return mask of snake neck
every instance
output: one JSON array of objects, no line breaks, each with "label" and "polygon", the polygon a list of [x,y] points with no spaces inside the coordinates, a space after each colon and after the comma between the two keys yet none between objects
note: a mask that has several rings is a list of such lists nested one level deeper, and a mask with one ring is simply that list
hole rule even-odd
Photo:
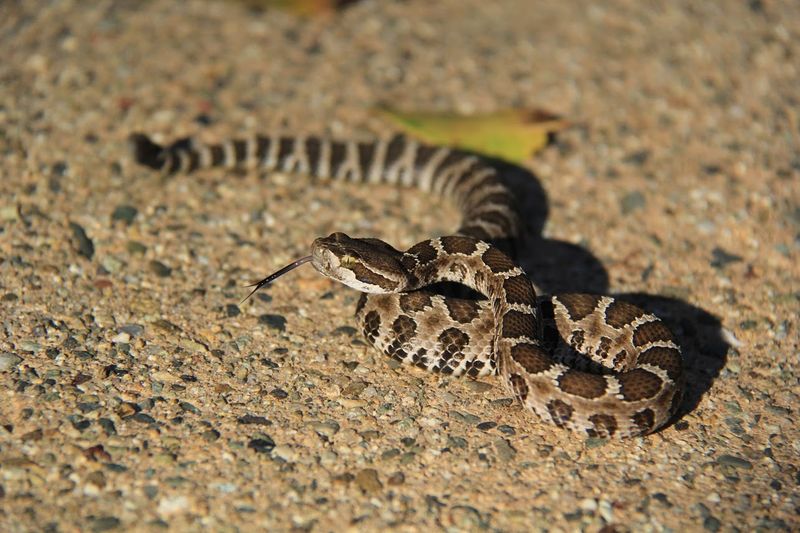
[{"label": "snake neck", "polygon": [[401,263],[407,268],[409,284],[403,290],[416,290],[438,282],[453,282],[465,285],[487,297],[491,305],[495,321],[500,326],[496,329],[495,344],[498,348],[505,344],[512,345],[517,342],[537,343],[542,326],[535,291],[525,272],[504,253],[489,243],[466,237],[453,236],[425,241],[416,245],[403,254]]}]

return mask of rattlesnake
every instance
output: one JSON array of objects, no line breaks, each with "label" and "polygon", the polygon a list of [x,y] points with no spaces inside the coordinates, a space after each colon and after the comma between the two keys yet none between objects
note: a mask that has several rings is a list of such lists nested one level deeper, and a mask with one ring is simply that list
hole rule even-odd
[{"label": "rattlesnake", "polygon": [[[562,294],[538,299],[525,273],[492,241],[507,244],[519,236],[521,224],[511,194],[491,166],[475,156],[442,147],[427,146],[402,137],[373,142],[335,141],[313,137],[260,137],[207,146],[184,139],[162,148],[143,134],[133,134],[131,141],[137,162],[166,173],[185,172],[214,166],[259,168],[306,174],[316,178],[412,186],[453,199],[462,208],[463,223],[455,235],[426,240],[402,252],[377,239],[353,239],[340,232],[314,241],[311,254],[256,284],[255,290],[303,262],[310,262],[323,274],[363,292],[355,313],[367,341],[394,359],[432,371],[476,377],[497,373],[513,395],[542,419],[593,437],[623,437],[647,434],[664,424],[675,412],[682,396],[683,376],[681,352],[667,327],[656,317],[632,305],[609,297],[584,294]],[[487,300],[458,299],[427,291],[423,288],[440,281],[458,282],[483,294]]]}]

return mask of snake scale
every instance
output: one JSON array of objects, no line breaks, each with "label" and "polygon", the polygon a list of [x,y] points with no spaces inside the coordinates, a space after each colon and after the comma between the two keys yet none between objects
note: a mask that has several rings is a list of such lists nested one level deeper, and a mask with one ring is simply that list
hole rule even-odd
[{"label": "snake scale", "polygon": [[[362,292],[355,314],[367,341],[392,358],[431,371],[476,377],[496,373],[517,399],[544,420],[592,437],[628,437],[650,433],[669,420],[682,400],[683,366],[680,349],[663,321],[639,308],[611,297],[586,294],[563,294],[539,298],[524,271],[493,243],[518,239],[521,225],[511,193],[491,166],[476,156],[443,147],[428,146],[403,137],[369,142],[339,141],[313,137],[260,136],[205,146],[186,138],[167,146],[158,145],[142,134],[133,134],[130,138],[136,162],[168,174],[218,166],[255,168],[305,174],[315,178],[379,184],[384,183],[410,186],[454,200],[463,214],[462,225],[453,235],[425,240],[402,252],[377,239],[356,239],[339,232],[314,241],[310,255],[260,281],[255,290],[297,265],[310,261],[319,272]],[[486,296],[485,301],[445,297],[424,288],[441,281],[458,282]]]}]

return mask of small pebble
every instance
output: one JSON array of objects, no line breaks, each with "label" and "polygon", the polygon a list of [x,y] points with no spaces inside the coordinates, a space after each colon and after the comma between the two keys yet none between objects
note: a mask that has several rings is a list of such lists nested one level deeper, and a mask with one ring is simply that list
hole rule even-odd
[{"label": "small pebble", "polygon": [[121,343],[129,343],[131,338],[129,334],[125,332],[120,332],[120,333],[110,339],[112,343],[118,344]]},{"label": "small pebble", "polygon": [[454,410],[450,411],[450,416],[454,419],[466,424],[471,425],[475,425],[479,423],[481,419],[477,416],[469,413],[464,413]]},{"label": "small pebble", "polygon": [[76,223],[70,221],[69,225],[72,231],[76,247],[78,253],[87,259],[91,260],[94,254],[95,250],[93,242],[88,236],[83,227]]},{"label": "small pebble", "polygon": [[84,419],[80,418],[72,418],[72,424],[75,429],[79,431],[83,431],[91,426],[91,420]]},{"label": "small pebble", "polygon": [[416,456],[416,452],[410,451],[402,454],[399,460],[399,464],[402,465],[406,465],[411,463],[415,460]]},{"label": "small pebble", "polygon": [[261,358],[261,363],[265,366],[271,369],[276,369],[280,367],[281,366],[268,358]]},{"label": "small pebble", "polygon": [[478,510],[473,507],[465,505],[456,505],[451,508],[449,513],[452,524],[459,530],[468,531],[483,530],[487,529],[487,523]]},{"label": "small pebble", "polygon": [[584,441],[587,448],[596,448],[601,447],[605,445],[609,442],[609,439],[604,438],[590,437]]},{"label": "small pebble", "polygon": [[313,424],[312,427],[315,432],[330,439],[339,431],[340,427],[339,423],[332,421],[328,421],[324,422],[318,422]]},{"label": "small pebble", "polygon": [[19,344],[19,348],[23,351],[35,353],[41,351],[41,345],[37,342],[29,340],[22,340]]},{"label": "small pebble", "polygon": [[719,519],[718,519],[712,515],[710,515],[704,518],[703,525],[704,529],[708,531],[715,532],[719,531],[722,525]]},{"label": "small pebble", "polygon": [[41,440],[43,436],[43,432],[40,427],[36,429],[25,434],[20,437],[23,442],[28,442],[37,441]]},{"label": "small pebble", "polygon": [[15,221],[19,219],[19,209],[17,205],[8,205],[4,206],[0,206],[0,221],[7,222]]},{"label": "small pebble", "polygon": [[156,420],[151,416],[145,413],[140,412],[135,414],[130,418],[140,423],[151,424],[155,424]]},{"label": "small pebble", "polygon": [[206,113],[202,113],[195,116],[194,121],[199,124],[205,126],[207,126],[213,123],[213,118],[207,114]]},{"label": "small pebble", "polygon": [[99,488],[103,488],[106,484],[106,480],[105,475],[102,471],[98,470],[88,474],[85,479],[86,483],[93,485]]},{"label": "small pebble", "polygon": [[334,452],[329,450],[323,450],[319,455],[319,461],[320,465],[326,468],[329,468],[338,464],[339,459],[338,455]]},{"label": "small pebble", "polygon": [[467,448],[467,442],[464,438],[456,436],[449,436],[447,444],[449,448]]},{"label": "small pebble", "polygon": [[514,404],[516,399],[509,397],[506,398],[499,398],[491,401],[490,403],[493,405],[501,407],[508,407]]},{"label": "small pebble", "polygon": [[654,499],[663,505],[667,507],[671,507],[673,506],[671,502],[669,500],[666,494],[658,492],[652,495],[653,499]]},{"label": "small pebble", "polygon": [[726,465],[741,469],[752,469],[752,463],[745,459],[737,456],[725,454],[717,458],[717,463],[722,465]]},{"label": "small pebble", "polygon": [[152,260],[149,264],[151,271],[160,277],[167,277],[171,276],[172,272],[172,268],[157,260]]},{"label": "small pebble", "polygon": [[373,430],[367,430],[365,431],[359,432],[359,434],[366,442],[372,441],[380,437],[381,433],[377,431]]},{"label": "small pebble", "polygon": [[201,436],[205,441],[209,442],[213,442],[219,439],[221,435],[217,430],[212,429],[202,432]]},{"label": "small pebble", "polygon": [[157,509],[157,513],[164,515],[172,515],[186,510],[189,506],[189,501],[187,497],[182,495],[178,495],[162,499],[159,503]]},{"label": "small pebble", "polygon": [[179,405],[183,411],[190,412],[194,414],[199,415],[201,414],[201,411],[191,403],[184,401],[180,401]]},{"label": "small pebble", "polygon": [[248,425],[271,426],[272,422],[268,419],[262,416],[247,414],[238,418],[237,421],[239,424]]},{"label": "small pebble", "polygon": [[481,393],[493,389],[493,385],[481,381],[471,380],[465,383],[466,387],[474,392]]},{"label": "small pebble", "polygon": [[102,428],[106,435],[114,435],[117,433],[115,425],[113,421],[107,418],[98,418],[98,422]]},{"label": "small pebble", "polygon": [[335,329],[330,333],[333,335],[338,335],[355,336],[358,334],[358,330],[356,328],[349,326],[340,326]]},{"label": "small pebble", "polygon": [[66,162],[62,161],[57,161],[59,162],[55,162],[51,168],[51,172],[53,176],[58,177],[63,177],[67,175],[69,171],[69,167]]},{"label": "small pebble", "polygon": [[100,404],[97,402],[78,402],[77,406],[81,412],[86,413],[91,412],[100,408]]},{"label": "small pebble", "polygon": [[218,491],[224,494],[228,494],[235,493],[238,489],[238,485],[231,483],[215,483],[211,486]]},{"label": "small pebble", "polygon": [[383,452],[381,455],[381,459],[384,460],[389,460],[394,458],[400,455],[401,451],[400,450],[396,448],[392,448]]},{"label": "small pebble", "polygon": [[612,523],[614,520],[613,512],[613,508],[611,504],[608,500],[601,499],[598,503],[598,507],[600,515],[606,523]]},{"label": "small pebble", "polygon": [[93,518],[90,522],[90,530],[95,533],[98,533],[112,530],[117,528],[121,523],[119,519],[113,516],[103,516],[101,517]]},{"label": "small pebble", "polygon": [[144,326],[137,324],[126,324],[121,327],[119,331],[126,333],[132,337],[136,337],[142,335],[144,332]]},{"label": "small pebble", "polygon": [[597,509],[597,501],[592,498],[585,498],[579,502],[579,506],[581,510],[586,513],[594,513]]},{"label": "small pebble", "polygon": [[280,315],[272,314],[264,314],[260,315],[258,319],[259,323],[266,325],[269,327],[278,331],[286,331],[286,318]]},{"label": "small pebble", "polygon": [[507,440],[503,439],[497,439],[494,443],[495,448],[499,459],[504,462],[507,462],[513,459],[516,455],[516,450],[511,446]]},{"label": "small pebble", "polygon": [[265,438],[256,438],[249,441],[248,447],[258,453],[270,453],[276,446],[274,441],[271,438],[267,437]]},{"label": "small pebble", "polygon": [[395,486],[403,484],[405,481],[405,475],[399,471],[394,473],[388,478],[387,483],[390,485]]},{"label": "small pebble", "polygon": [[115,208],[113,212],[111,217],[113,221],[121,221],[129,225],[133,222],[138,212],[137,208],[133,206],[129,205],[120,205]]},{"label": "small pebble", "polygon": [[364,494],[374,494],[382,490],[383,486],[378,477],[378,472],[374,469],[363,469],[357,473],[354,479],[356,484]]},{"label": "small pebble", "polygon": [[625,215],[642,208],[646,206],[646,200],[643,194],[637,190],[624,195],[620,201],[620,208],[623,215]]},{"label": "small pebble", "polygon": [[342,392],[343,396],[351,398],[356,398],[360,395],[362,391],[367,388],[368,384],[362,381],[352,381],[345,388]]},{"label": "small pebble", "polygon": [[147,252],[147,247],[141,243],[132,240],[127,242],[126,248],[129,254],[134,255],[143,255]]},{"label": "small pebble", "polygon": [[634,165],[639,166],[643,165],[649,158],[651,154],[649,150],[645,149],[643,150],[636,151],[627,155],[623,160],[626,163]]},{"label": "small pebble", "polygon": [[287,445],[279,445],[274,447],[271,453],[273,457],[276,457],[286,462],[296,462],[299,456],[298,452],[292,447]]},{"label": "small pebble", "polygon": [[91,380],[91,376],[80,372],[71,380],[71,385],[76,387]]},{"label": "small pebble", "polygon": [[355,478],[352,473],[346,472],[345,473],[333,476],[331,480],[334,485],[346,485],[352,482]]},{"label": "small pebble", "polygon": [[22,358],[15,354],[8,352],[0,354],[0,371],[8,371],[16,367],[22,360]]},{"label": "small pebble", "polygon": [[284,399],[288,397],[288,393],[280,388],[276,388],[271,391],[270,390],[270,395],[278,399]]}]

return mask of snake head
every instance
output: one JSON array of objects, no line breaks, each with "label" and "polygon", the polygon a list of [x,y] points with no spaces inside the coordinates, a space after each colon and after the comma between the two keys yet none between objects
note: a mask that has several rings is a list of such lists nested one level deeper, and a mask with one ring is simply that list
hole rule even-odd
[{"label": "snake head", "polygon": [[398,251],[386,243],[377,239],[366,239],[352,238],[340,231],[325,237],[317,238],[313,243],[311,252],[312,264],[317,271],[326,276],[362,292],[375,293],[389,293],[403,290],[408,284],[408,273],[401,263],[402,253]]}]

